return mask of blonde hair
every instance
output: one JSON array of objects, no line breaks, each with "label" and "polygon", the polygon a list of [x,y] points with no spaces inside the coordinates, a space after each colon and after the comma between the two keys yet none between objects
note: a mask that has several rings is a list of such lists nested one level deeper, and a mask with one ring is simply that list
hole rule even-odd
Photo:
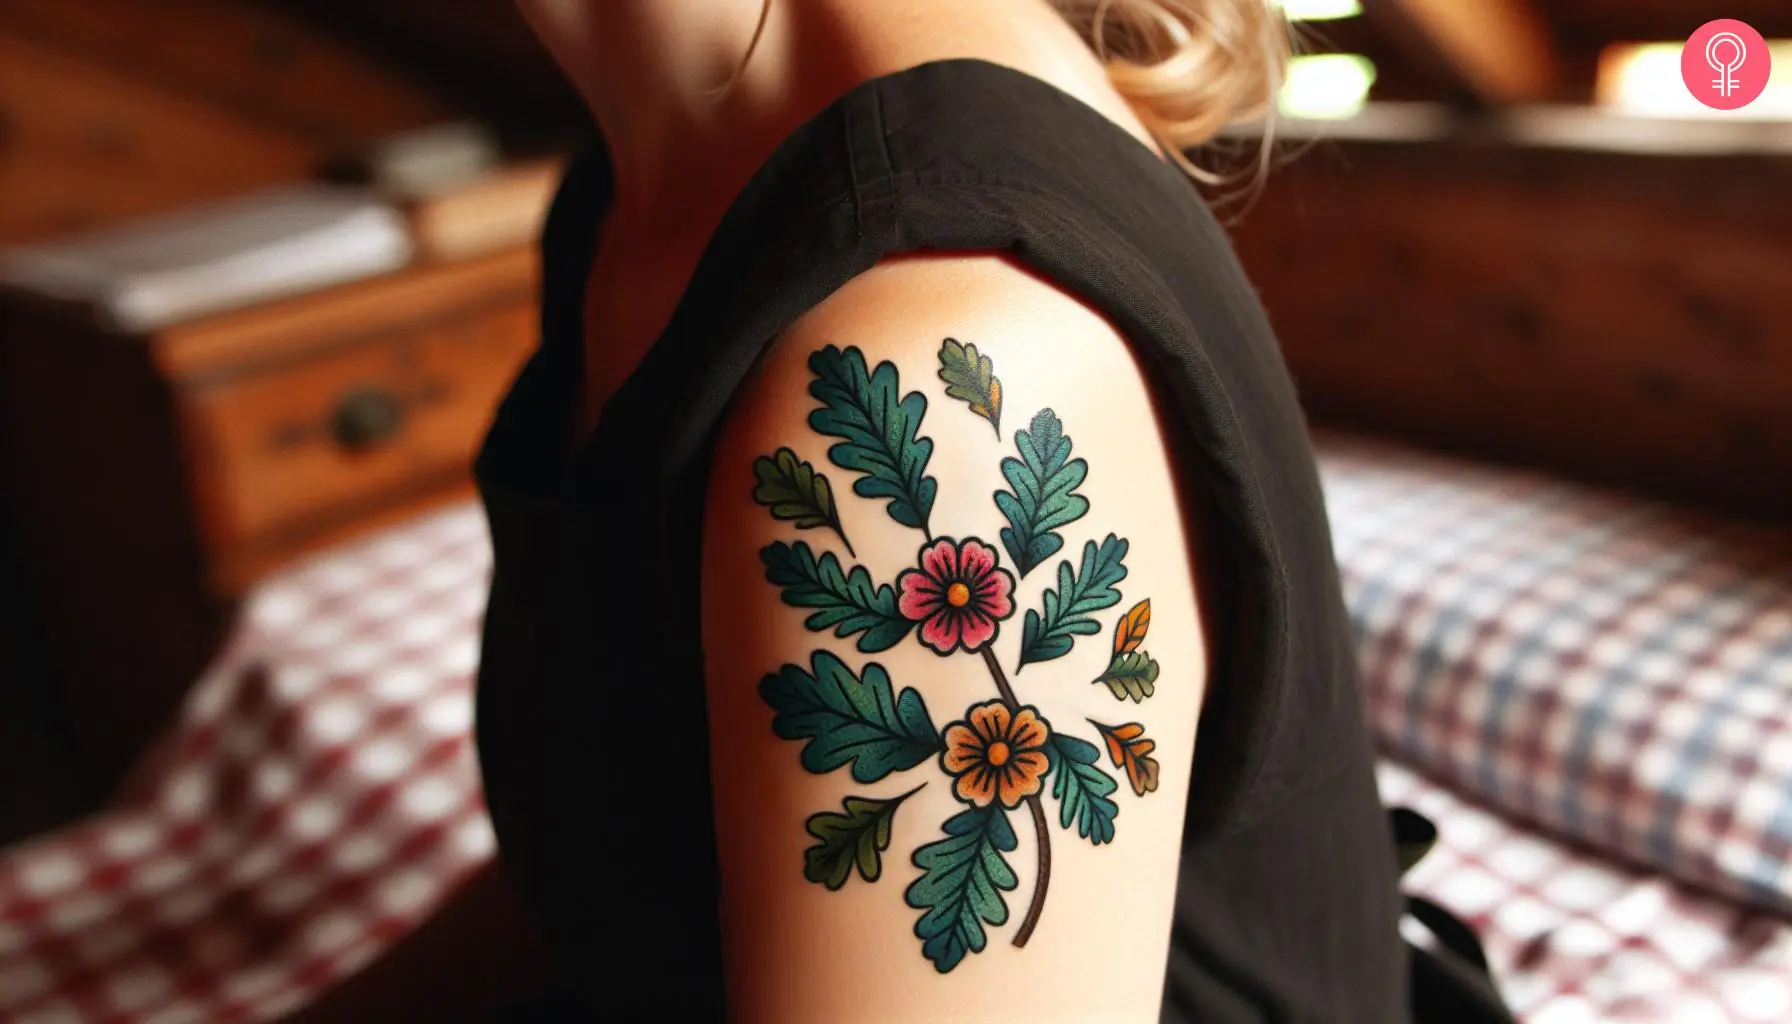
[{"label": "blonde hair", "polygon": [[1263,120],[1264,130],[1249,177],[1258,185],[1269,167],[1275,101],[1291,54],[1291,36],[1278,0],[1049,0],[1053,7],[1079,32],[1105,65],[1111,84],[1174,161],[1195,180],[1212,186],[1239,180],[1240,173],[1199,164],[1187,154],[1210,146],[1225,127]]}]

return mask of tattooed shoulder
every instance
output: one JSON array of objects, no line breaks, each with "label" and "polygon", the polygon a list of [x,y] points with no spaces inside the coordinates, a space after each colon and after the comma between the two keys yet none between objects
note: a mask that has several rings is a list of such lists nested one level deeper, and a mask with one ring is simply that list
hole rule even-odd
[{"label": "tattooed shoulder", "polygon": [[[938,346],[938,374],[907,391],[894,363],[871,363],[857,347],[828,345],[807,355],[807,427],[826,442],[826,466],[803,461],[794,437],[736,470],[756,501],[788,535],[760,549],[764,578],[809,631],[851,641],[859,655],[875,655],[909,642],[940,658],[965,659],[988,678],[987,696],[961,708],[930,707],[926,694],[873,659],[849,660],[817,647],[803,664],[769,665],[758,689],[778,738],[798,746],[795,761],[810,774],[845,772],[862,791],[811,814],[803,825],[813,842],[790,870],[831,891],[881,880],[898,816],[914,793],[935,782],[948,788],[959,808],[939,823],[937,838],[896,854],[907,857],[920,874],[893,898],[911,910],[921,954],[941,973],[955,970],[1005,928],[1014,947],[1025,947],[1049,907],[1054,830],[1099,847],[1124,840],[1120,774],[1136,799],[1158,789],[1158,767],[1145,721],[1105,722],[1054,713],[1052,697],[1067,682],[1054,667],[1080,643],[1104,643],[1105,670],[1076,684],[1102,687],[1122,707],[1143,706],[1156,692],[1160,666],[1146,650],[1151,623],[1150,597],[1126,592],[1129,540],[1101,529],[1101,513],[1081,491],[1091,469],[1072,441],[1075,427],[1042,405],[1004,438],[1005,393],[995,352],[947,337]],[[980,417],[996,435],[988,458],[989,518],[945,523],[937,514],[928,416]],[[857,502],[914,532],[914,557],[908,565],[861,563],[844,526],[840,506]],[[1019,849],[1016,828],[1032,830],[1037,860],[1032,889],[1022,897],[1011,856]],[[1020,641],[1011,665],[997,656],[995,641],[1003,628],[1017,627]],[[1023,901],[1011,930],[1010,898]]]}]

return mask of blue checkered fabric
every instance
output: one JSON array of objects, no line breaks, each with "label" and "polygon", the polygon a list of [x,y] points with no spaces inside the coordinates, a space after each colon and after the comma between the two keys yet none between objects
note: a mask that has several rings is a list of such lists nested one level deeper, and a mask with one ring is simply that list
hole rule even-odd
[{"label": "blue checkered fabric", "polygon": [[1474,799],[1602,851],[1762,905],[1792,910],[1792,531],[1730,521],[1535,474],[1446,458],[1354,438],[1323,436],[1318,440],[1337,552],[1360,647],[1372,727],[1383,751]]}]

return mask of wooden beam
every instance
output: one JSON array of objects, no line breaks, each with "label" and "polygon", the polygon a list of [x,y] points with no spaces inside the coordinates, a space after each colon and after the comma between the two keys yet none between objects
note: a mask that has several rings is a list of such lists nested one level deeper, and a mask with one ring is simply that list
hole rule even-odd
[{"label": "wooden beam", "polygon": [[1395,43],[1412,51],[1415,58],[1433,66],[1454,84],[1482,103],[1498,105],[1548,100],[1555,95],[1561,76],[1561,65],[1548,27],[1529,0],[1364,0],[1365,13]]},{"label": "wooden beam", "polygon": [[1594,52],[1612,42],[1652,42],[1684,40],[1705,22],[1717,17],[1740,19],[1769,38],[1792,36],[1792,5],[1783,0],[1725,0],[1720,4],[1704,4],[1680,0],[1547,0],[1546,10],[1560,46]]}]

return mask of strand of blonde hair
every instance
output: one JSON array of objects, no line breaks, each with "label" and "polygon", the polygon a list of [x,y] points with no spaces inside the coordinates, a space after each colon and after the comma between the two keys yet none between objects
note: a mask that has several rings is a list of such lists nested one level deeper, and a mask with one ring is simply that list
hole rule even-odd
[{"label": "strand of blonde hair", "polygon": [[[1275,0],[1049,0],[1054,8],[1079,32],[1104,65],[1112,85],[1171,158],[1188,176],[1208,186],[1226,186],[1247,178],[1246,192],[1260,185],[1270,166],[1276,101],[1292,50],[1289,24]],[[1224,128],[1260,122],[1263,126],[1253,165],[1242,173],[1199,163],[1191,153],[1210,148]]]}]

